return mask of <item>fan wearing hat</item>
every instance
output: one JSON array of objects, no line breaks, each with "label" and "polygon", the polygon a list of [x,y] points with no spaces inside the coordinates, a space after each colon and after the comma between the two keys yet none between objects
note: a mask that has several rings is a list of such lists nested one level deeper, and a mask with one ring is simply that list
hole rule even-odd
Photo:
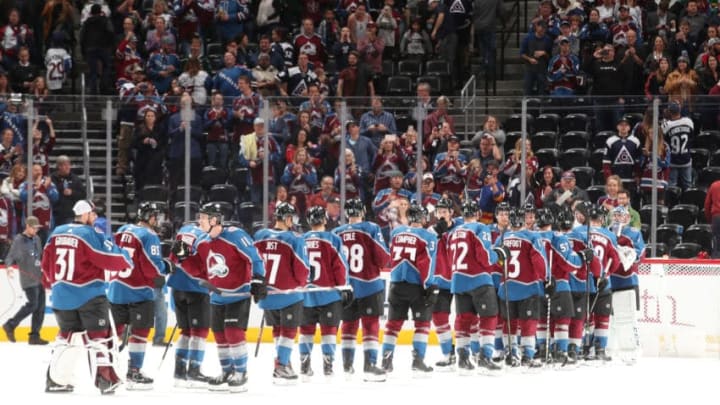
[{"label": "fan wearing hat", "polygon": [[665,90],[669,99],[679,101],[685,104],[689,103],[691,95],[695,93],[697,89],[699,81],[699,76],[690,63],[690,57],[686,50],[683,50],[676,62],[676,69],[668,75],[665,85]]},{"label": "fan wearing hat", "polygon": [[389,186],[390,173],[397,171],[404,173],[408,172],[408,165],[404,151],[399,145],[399,139],[397,135],[386,135],[381,142],[376,156],[373,162],[372,169],[375,176],[374,189],[374,194]]},{"label": "fan wearing hat", "polygon": [[[565,96],[574,95],[579,84],[578,82],[579,66],[580,62],[577,56],[571,52],[571,42],[569,38],[563,35],[558,37],[557,41],[558,47],[558,53],[549,60],[548,67],[548,77],[550,92],[551,96]],[[564,26],[569,27],[566,23]]]},{"label": "fan wearing hat", "polygon": [[421,193],[422,199],[422,205],[427,208],[429,213],[434,213],[435,207],[437,203],[441,197],[441,195],[435,192],[435,182],[433,174],[430,172],[425,172],[422,177]]},{"label": "fan wearing hat", "polygon": [[364,38],[358,40],[357,45],[357,49],[366,65],[376,74],[382,74],[382,58],[385,45],[384,41],[378,35],[378,27],[373,21],[369,21],[366,27],[366,34]]},{"label": "fan wearing hat", "polygon": [[467,175],[466,166],[468,162],[466,156],[459,151],[460,147],[459,140],[456,135],[452,134],[447,139],[447,152],[437,153],[433,167],[433,175],[438,180],[436,190],[439,193],[450,192],[458,195],[463,192],[465,185],[465,179]]},{"label": "fan wearing hat", "polygon": [[634,182],[639,172],[642,150],[639,139],[631,133],[630,123],[625,116],[618,121],[617,128],[617,135],[612,136],[607,139],[605,153],[603,157],[603,172],[606,178],[612,175],[617,175],[625,182]]},{"label": "fan wearing hat", "polygon": [[489,225],[492,224],[494,218],[493,214],[497,205],[506,199],[506,190],[504,184],[497,178],[500,171],[498,162],[494,160],[490,160],[486,164],[485,170],[481,173],[482,185],[477,197],[478,207],[481,211],[479,219],[482,223]]},{"label": "fan wearing hat", "polygon": [[574,203],[577,201],[589,201],[589,197],[586,191],[577,187],[575,175],[572,171],[564,171],[561,176],[560,186],[547,196],[543,201],[544,207],[550,207],[555,206],[559,208],[567,207],[568,209],[572,208]]},{"label": "fan wearing hat", "polygon": [[516,207],[523,207],[529,204],[534,205],[535,198],[534,193],[537,192],[536,188],[535,174],[538,169],[538,163],[536,159],[527,158],[525,171],[526,185],[526,191],[525,200],[521,200],[522,195],[521,191],[522,185],[521,180],[521,176],[518,174],[509,181],[507,189],[508,193],[506,200],[510,202],[511,206]]},{"label": "fan wearing hat", "polygon": [[168,35],[161,38],[161,47],[152,53],[148,60],[148,75],[160,94],[164,94],[170,90],[171,82],[179,76],[181,68],[179,58],[175,52],[175,42],[172,36]]}]

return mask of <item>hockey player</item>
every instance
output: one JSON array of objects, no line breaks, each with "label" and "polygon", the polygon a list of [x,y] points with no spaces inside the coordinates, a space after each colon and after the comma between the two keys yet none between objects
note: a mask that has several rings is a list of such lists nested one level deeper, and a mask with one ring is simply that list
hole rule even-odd
[{"label": "hockey player", "polygon": [[42,267],[45,286],[51,288],[51,302],[60,330],[57,336],[46,378],[46,392],[73,392],[73,369],[87,347],[90,353],[91,366],[95,368],[95,384],[102,394],[112,394],[121,382],[117,374],[111,351],[114,347],[109,321],[110,307],[106,294],[105,270],[120,271],[132,267],[132,261],[111,241],[107,241],[93,229],[90,223],[91,204],[85,200],[79,200],[73,207],[75,218],[73,223],[57,227],[50,236],[42,255]]},{"label": "hockey player", "polygon": [[[549,358],[550,354],[548,350],[551,338],[554,338],[554,347],[553,360],[564,366],[568,360],[567,352],[569,341],[569,328],[573,312],[573,303],[569,283],[569,274],[577,272],[583,264],[580,256],[573,251],[572,246],[564,234],[552,230],[555,220],[551,210],[542,207],[536,213],[538,232],[544,246],[550,272],[549,278],[545,280],[545,298],[541,301],[540,314],[540,321],[538,327],[538,342],[539,353],[538,357],[542,362]],[[581,253],[588,256],[591,251]],[[551,323],[547,324],[550,317]]]},{"label": "hockey player", "polygon": [[122,336],[126,328],[130,328],[128,341],[129,361],[127,376],[127,390],[145,390],[152,389],[153,380],[140,371],[143,366],[148,335],[154,322],[154,310],[155,288],[161,288],[165,282],[164,274],[174,271],[171,262],[163,260],[160,245],[160,239],[154,230],[160,210],[156,203],[145,202],[140,204],[137,213],[138,224],[123,225],[114,236],[116,245],[127,252],[135,265],[121,271],[110,271],[108,295],[118,336]]},{"label": "hockey player", "polygon": [[449,321],[450,312],[453,296],[451,292],[451,265],[448,259],[448,246],[447,233],[463,222],[461,218],[453,218],[453,202],[448,198],[442,197],[436,205],[435,214],[437,218],[436,224],[427,229],[438,237],[435,272],[435,282],[439,289],[438,300],[432,309],[432,320],[435,327],[443,356],[443,360],[436,362],[437,371],[454,371],[456,360],[455,352],[452,342],[452,331]]},{"label": "hockey player", "polygon": [[[490,227],[493,246],[497,246],[498,240],[503,240],[505,232],[510,230],[509,216],[511,208],[508,202],[501,202],[496,206],[495,213],[495,221],[497,222]],[[498,310],[495,334],[495,350],[497,355],[501,354],[504,350],[503,332],[504,326],[503,318]],[[500,285],[503,271],[501,264],[497,263],[492,267],[491,273],[496,292]],[[479,341],[474,340],[478,332],[476,327],[476,331],[471,337],[471,349],[476,359],[476,364],[480,362],[480,346]],[[499,361],[500,357],[498,356],[493,358],[494,361]],[[499,301],[499,306],[503,303]]]},{"label": "hockey player", "polygon": [[427,374],[433,371],[432,367],[427,366],[424,362],[432,308],[437,303],[439,289],[434,283],[434,274],[437,240],[436,236],[422,228],[426,215],[424,208],[414,203],[409,206],[407,214],[409,225],[399,226],[392,231],[390,244],[391,256],[390,262],[391,272],[391,284],[388,298],[389,306],[388,320],[386,324],[382,366],[388,373],[393,371],[393,355],[398,335],[407,316],[408,310],[412,310],[415,327],[413,342],[413,355],[412,370],[418,375]]},{"label": "hockey player", "polygon": [[536,231],[536,210],[534,204],[530,203],[526,203],[523,208],[525,213],[525,229],[531,231]]},{"label": "hockey player", "polygon": [[613,209],[613,221],[609,229],[618,239],[618,254],[622,265],[610,277],[613,292],[612,297],[613,309],[612,328],[622,360],[627,364],[631,365],[636,362],[639,350],[639,340],[636,313],[639,309],[638,304],[638,281],[637,270],[640,259],[644,257],[645,247],[641,232],[629,225],[630,215],[626,207],[620,206]]},{"label": "hockey player", "polygon": [[[537,233],[523,229],[525,217],[524,209],[516,209],[511,210],[509,217],[511,229],[507,232],[497,241],[496,246],[505,246],[509,255],[500,258],[503,262],[503,274],[498,292],[498,296],[500,300],[500,311],[503,317],[505,326],[505,340],[510,342],[511,347],[506,347],[506,363],[514,367],[521,365],[533,368],[541,367],[540,363],[534,359],[537,327],[539,314],[538,309],[539,300],[543,293],[543,281],[547,279],[548,269],[543,244]],[[520,344],[522,351],[522,356],[520,360],[517,346],[514,338],[519,328],[521,336]]]},{"label": "hockey player", "polygon": [[333,232],[341,238],[343,245],[343,251],[348,263],[349,273],[349,283],[353,290],[355,300],[343,311],[341,328],[343,364],[344,372],[349,375],[354,373],[353,362],[358,329],[362,320],[362,335],[364,355],[364,364],[363,369],[365,381],[385,381],[386,377],[385,371],[377,367],[379,320],[384,310],[385,283],[379,274],[389,261],[389,254],[380,227],[372,222],[362,221],[365,215],[363,202],[359,199],[350,199],[345,204],[345,212],[349,223],[337,228]]},{"label": "hockey player", "polygon": [[[325,208],[319,206],[312,206],[308,212],[307,219],[312,230],[304,235],[307,250],[310,274],[308,281],[308,288],[321,288],[322,291],[314,292],[310,291],[305,294],[299,350],[301,362],[301,376],[306,379],[313,375],[310,358],[316,329],[316,324],[320,323],[323,360],[323,372],[325,376],[333,376],[333,364],[336,346],[336,338],[344,304],[352,303],[352,292],[347,285],[347,277],[348,267],[342,249],[342,241],[338,236],[325,230],[327,219]],[[328,290],[337,287],[337,290]]]},{"label": "hockey player", "polygon": [[169,276],[167,283],[171,288],[178,328],[180,329],[180,337],[175,344],[175,367],[174,378],[176,387],[199,388],[207,387],[208,377],[202,374],[201,365],[204,359],[206,341],[211,323],[210,300],[207,287],[208,278],[204,263],[197,252],[197,247],[200,241],[207,237],[207,233],[193,223],[187,223],[178,230],[170,258],[174,262],[178,264],[176,271]]},{"label": "hockey player", "polygon": [[277,205],[274,213],[275,225],[273,229],[262,229],[255,234],[255,245],[264,261],[266,275],[264,280],[272,294],[259,302],[260,308],[264,309],[266,323],[273,327],[273,334],[276,344],[276,362],[273,374],[274,383],[282,385],[296,383],[298,378],[291,366],[290,359],[298,327],[300,326],[304,299],[303,293],[292,291],[306,286],[309,274],[305,244],[303,238],[292,231],[293,217],[297,215],[295,208],[289,203],[282,203]]},{"label": "hockey player", "polygon": [[197,244],[197,251],[206,268],[208,280],[211,285],[211,326],[218,349],[218,355],[222,371],[221,375],[208,381],[208,388],[212,391],[228,390],[233,393],[247,391],[247,360],[246,335],[251,303],[250,296],[257,300],[263,299],[267,293],[264,283],[265,274],[262,261],[249,235],[241,229],[233,226],[223,227],[223,215],[221,206],[214,203],[207,203],[201,208],[198,218],[199,228],[208,234]]},{"label": "hockey player", "polygon": [[478,359],[478,366],[489,371],[495,371],[501,368],[492,361],[494,350],[494,336],[497,322],[498,304],[496,289],[492,276],[492,269],[498,258],[495,249],[505,249],[501,247],[492,248],[490,228],[477,221],[479,211],[476,202],[467,199],[462,206],[463,224],[458,226],[447,235],[448,251],[448,259],[452,272],[451,288],[456,300],[456,314],[455,327],[459,361],[458,366],[462,375],[471,371],[475,368],[469,360],[470,352],[470,336],[474,325],[479,321],[482,351]]},{"label": "hockey player", "polygon": [[[586,225],[575,228],[569,238],[578,239],[586,243],[587,247],[593,250],[594,254],[598,259],[599,267],[588,276],[589,288],[589,303],[590,317],[589,328],[585,332],[586,344],[583,350],[587,360],[598,360],[609,361],[610,357],[605,353],[608,341],[609,319],[612,312],[612,302],[611,287],[609,281],[609,276],[615,273],[621,264],[617,251],[617,238],[606,228],[602,227],[605,220],[605,211],[600,207],[590,204],[583,204],[578,207],[590,225],[589,231]],[[591,346],[595,350],[594,354],[590,352]]]}]

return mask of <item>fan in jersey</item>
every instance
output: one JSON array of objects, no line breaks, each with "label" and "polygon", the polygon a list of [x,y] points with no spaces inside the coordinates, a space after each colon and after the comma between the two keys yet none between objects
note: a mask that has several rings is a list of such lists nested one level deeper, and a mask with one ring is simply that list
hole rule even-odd
[{"label": "fan in jersey", "polygon": [[267,324],[273,327],[273,335],[276,345],[276,363],[273,374],[274,383],[282,385],[296,384],[298,377],[291,367],[290,359],[298,327],[301,325],[304,295],[293,290],[306,286],[309,274],[306,249],[303,238],[292,231],[293,219],[297,214],[296,208],[284,202],[277,205],[274,213],[275,219],[274,229],[262,229],[255,234],[255,245],[265,264],[265,281],[272,294],[258,303],[264,311]]},{"label": "fan in jersey", "polygon": [[[493,248],[490,228],[478,221],[478,205],[472,200],[467,200],[463,203],[462,212],[464,223],[457,226],[445,236],[447,247],[448,261],[452,271],[451,290],[456,299],[456,317],[455,321],[456,341],[459,360],[458,366],[462,375],[471,371],[475,368],[469,360],[470,350],[470,340],[473,326],[479,321],[482,349],[477,361],[478,366],[489,372],[499,370],[500,366],[492,361],[494,350],[494,336],[497,323],[498,305],[495,285],[492,276],[492,268],[499,258],[496,249],[504,250],[503,246]],[[509,256],[505,251],[502,256]]]},{"label": "fan in jersey", "polygon": [[124,270],[110,272],[110,281],[108,291],[108,296],[118,335],[123,335],[125,328],[130,328],[128,348],[130,357],[127,375],[128,390],[145,390],[152,389],[153,379],[148,377],[141,371],[144,361],[147,339],[154,320],[154,312],[155,288],[161,288],[165,282],[164,274],[174,271],[172,262],[163,260],[160,247],[160,240],[154,229],[160,210],[157,204],[145,202],[139,206],[137,214],[138,224],[125,224],[117,232],[114,237],[116,245],[127,252],[135,265]]},{"label": "fan in jersey", "polygon": [[218,348],[218,355],[223,374],[208,381],[208,388],[212,391],[228,390],[233,393],[247,391],[247,360],[246,333],[251,305],[250,298],[251,294],[257,300],[264,298],[267,293],[264,283],[264,274],[263,263],[249,235],[242,229],[232,226],[223,226],[223,216],[222,209],[218,204],[208,203],[201,208],[198,218],[199,227],[208,235],[197,244],[197,251],[206,268],[208,280],[212,287],[211,302],[211,326]]},{"label": "fan in jersey", "polygon": [[176,270],[169,276],[167,283],[172,289],[172,295],[177,323],[181,336],[175,344],[175,360],[174,383],[175,387],[200,388],[207,387],[208,377],[201,373],[201,366],[204,359],[206,339],[208,335],[211,320],[210,299],[207,287],[207,273],[205,269],[205,265],[197,251],[197,246],[208,234],[195,224],[189,223],[184,225],[178,230],[170,258],[177,266]]},{"label": "fan in jersey", "polygon": [[661,128],[665,139],[670,146],[670,167],[669,184],[673,186],[679,185],[683,191],[692,186],[692,158],[691,154],[692,140],[694,137],[694,124],[691,118],[682,115],[682,107],[677,101],[673,101],[668,104],[667,110],[670,115],[669,119],[663,123]]},{"label": "fan in jersey", "polygon": [[50,45],[45,54],[46,80],[48,89],[55,92],[61,89],[67,77],[67,75],[71,70],[73,65],[71,56],[64,47],[66,42],[65,35],[62,31],[57,31],[53,33]]},{"label": "fan in jersey", "polygon": [[[504,233],[503,237],[496,242],[496,247],[504,246],[510,254],[500,258],[504,263],[503,274],[498,291],[498,296],[500,300],[500,311],[504,320],[505,342],[511,341],[510,347],[506,347],[506,363],[512,367],[525,366],[532,368],[541,367],[541,363],[534,359],[538,318],[539,300],[543,293],[543,283],[547,278],[548,270],[544,247],[537,233],[524,229],[525,214],[523,209],[515,208],[510,213],[509,217],[511,229]],[[521,359],[515,339],[518,329],[521,335],[520,344],[522,351]]]},{"label": "fan in jersey", "polygon": [[342,312],[342,344],[343,366],[345,374],[354,374],[353,362],[358,329],[362,320],[362,336],[364,355],[364,364],[363,369],[365,381],[386,381],[386,372],[377,367],[379,320],[384,311],[385,284],[380,274],[389,261],[389,255],[380,227],[375,223],[363,220],[365,213],[364,203],[359,199],[351,199],[346,201],[344,209],[348,220],[347,224],[336,228],[333,232],[341,238],[343,244],[342,249],[348,262],[349,274],[349,284],[353,289],[355,300]]},{"label": "fan in jersey", "polygon": [[[539,350],[538,355],[541,361],[549,360],[551,353],[547,352],[552,337],[555,350],[552,354],[552,360],[564,366],[568,360],[569,328],[573,311],[573,302],[568,279],[570,274],[578,271],[583,263],[580,256],[573,251],[571,243],[563,233],[553,231],[552,227],[555,223],[555,219],[551,211],[546,208],[542,208],[537,211],[537,223],[539,230],[539,235],[544,245],[550,271],[549,278],[545,280],[545,299],[541,300],[540,315],[540,322],[538,326],[537,341]],[[550,326],[547,322],[548,304],[550,308]],[[592,250],[581,253],[585,257],[591,255]]]},{"label": "fan in jersey", "polygon": [[439,290],[437,303],[432,307],[432,321],[435,326],[443,357],[436,365],[438,371],[454,371],[456,360],[455,352],[452,342],[452,330],[449,319],[453,296],[451,292],[451,280],[452,276],[451,263],[448,259],[448,232],[464,222],[461,218],[453,218],[453,203],[449,198],[443,197],[437,203],[435,213],[437,220],[436,224],[427,229],[437,236],[438,240],[434,280]]},{"label": "fan in jersey", "polygon": [[102,394],[112,394],[121,383],[116,371],[115,357],[110,350],[113,345],[109,325],[109,304],[106,295],[105,271],[124,271],[134,265],[128,256],[111,241],[105,239],[92,228],[90,221],[92,206],[87,200],[79,200],[73,207],[74,223],[60,226],[53,231],[44,249],[42,257],[43,284],[51,289],[51,304],[60,329],[56,339],[46,378],[46,392],[72,392],[74,383],[73,372],[77,363],[84,355],[86,344],[89,352],[88,357],[94,370],[95,384]]},{"label": "fan in jersey", "polygon": [[437,302],[439,290],[434,280],[437,238],[434,234],[422,228],[427,215],[424,208],[416,204],[411,204],[407,213],[409,225],[401,225],[392,231],[390,241],[391,258],[390,263],[390,276],[391,284],[388,298],[389,312],[386,324],[382,366],[387,372],[393,372],[393,356],[398,335],[408,314],[408,310],[412,311],[415,328],[413,339],[413,352],[412,371],[418,375],[426,375],[434,370],[426,365],[424,361],[430,324],[432,308]]},{"label": "fan in jersey", "polygon": [[613,291],[612,296],[613,308],[612,329],[616,339],[621,359],[627,364],[631,365],[636,362],[639,350],[638,329],[636,313],[639,309],[638,290],[638,278],[637,273],[639,262],[645,255],[645,245],[641,232],[630,226],[630,215],[626,207],[620,206],[612,210],[613,220],[609,230],[617,236],[618,242],[617,250],[622,265],[618,268],[617,272],[610,276]]},{"label": "fan in jersey", "polygon": [[[600,264],[598,271],[588,276],[589,288],[589,305],[591,321],[585,335],[586,340],[583,349],[586,360],[598,360],[607,361],[612,360],[606,353],[609,331],[609,319],[612,312],[612,294],[609,277],[616,272],[621,265],[617,250],[617,237],[606,228],[602,228],[605,218],[605,210],[590,204],[583,204],[579,206],[582,215],[589,220],[590,231],[585,224],[575,228],[569,238],[578,239],[585,243],[588,248],[592,249]],[[594,354],[590,349],[594,349]]]},{"label": "fan in jersey", "polygon": [[308,281],[308,288],[319,288],[323,291],[314,292],[310,291],[305,294],[299,350],[301,362],[301,376],[306,379],[313,375],[310,358],[316,329],[316,324],[320,324],[323,360],[323,375],[332,377],[336,344],[337,330],[339,326],[344,305],[349,305],[352,300],[352,291],[347,285],[347,278],[348,266],[342,250],[343,246],[340,237],[326,230],[327,217],[325,209],[320,206],[314,206],[309,209],[307,219],[312,230],[304,235],[305,243],[307,250],[310,274]]}]

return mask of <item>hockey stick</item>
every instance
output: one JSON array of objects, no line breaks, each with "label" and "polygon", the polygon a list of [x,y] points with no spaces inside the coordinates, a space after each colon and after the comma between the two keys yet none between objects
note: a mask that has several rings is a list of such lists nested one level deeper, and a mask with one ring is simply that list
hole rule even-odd
[{"label": "hockey stick", "polygon": [[[590,340],[590,297],[590,286],[591,264],[590,262],[586,261],[586,271],[585,290],[586,312],[586,317],[584,327],[584,336],[589,346],[592,342]],[[589,213],[586,214],[585,222],[587,229],[587,235],[586,246],[590,249],[594,251],[592,245],[590,238],[590,222]]]},{"label": "hockey stick", "polygon": [[173,340],[175,334],[178,328],[178,324],[176,323],[171,332],[171,334],[168,340],[165,345],[164,351],[159,364],[158,367],[158,371],[160,370],[163,363],[166,357]]},{"label": "hockey stick", "polygon": [[[590,311],[593,311],[595,307],[598,300],[599,294],[600,296],[599,291],[596,294],[595,298],[594,298],[591,306],[590,307]],[[608,261],[608,262],[606,265],[603,273],[606,274],[610,267],[612,263],[612,259],[611,257]],[[601,278],[603,277],[601,274]]]},{"label": "hockey stick", "polygon": [[259,352],[260,345],[262,338],[264,330],[265,322],[265,314],[263,311],[263,315],[262,317],[259,331],[257,339],[256,344],[254,355],[257,359]]},{"label": "hockey stick", "polygon": [[123,351],[125,347],[127,347],[129,339],[131,326],[130,324],[127,324],[125,328],[124,329],[121,343],[118,349],[119,353]]},{"label": "hockey stick", "polygon": [[[551,297],[550,293],[547,296],[547,303],[546,326],[546,330],[545,353],[545,363],[548,364],[550,355],[549,352],[550,347],[551,329]],[[551,250],[549,260],[549,264],[550,274],[548,274],[548,281],[551,282],[552,278],[552,248]]]},{"label": "hockey stick", "polygon": [[[512,356],[512,340],[513,336],[511,333],[511,326],[510,307],[509,303],[508,274],[508,265],[507,260],[510,258],[504,258],[503,263],[503,273],[504,281],[503,286],[504,288],[506,316],[507,334],[507,350],[509,355]],[[507,227],[502,232],[500,239],[500,245],[503,246],[504,242],[504,237]]]}]

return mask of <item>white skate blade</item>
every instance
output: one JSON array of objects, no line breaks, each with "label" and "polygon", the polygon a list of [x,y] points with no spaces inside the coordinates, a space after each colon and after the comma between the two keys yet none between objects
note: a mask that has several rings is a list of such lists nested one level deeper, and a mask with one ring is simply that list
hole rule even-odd
[{"label": "white skate blade", "polygon": [[126,389],[129,391],[145,391],[152,390],[153,388],[153,383],[149,384],[137,383],[127,380],[129,381],[126,381]]},{"label": "white skate blade", "polygon": [[430,372],[425,372],[417,370],[413,370],[412,373],[412,377],[416,379],[424,379],[431,378],[433,373],[432,371]]},{"label": "white skate blade", "polygon": [[386,381],[387,377],[387,374],[379,375],[371,373],[364,373],[363,378],[364,381],[369,382],[382,382]]},{"label": "white skate blade", "polygon": [[173,386],[176,388],[189,388],[189,384],[188,386],[189,381],[182,379],[174,379]]},{"label": "white skate blade", "polygon": [[224,384],[216,385],[208,385],[208,390],[212,392],[224,392],[229,390],[227,383],[222,383]]},{"label": "white skate blade", "polygon": [[298,384],[298,379],[289,379],[279,378],[273,377],[273,384],[279,386],[294,386]]},{"label": "white skate blade", "polygon": [[447,373],[454,372],[456,371],[456,367],[453,363],[453,365],[445,366],[439,366],[436,364],[434,368],[434,371],[442,373]]},{"label": "white skate blade", "polygon": [[248,388],[247,389],[247,384],[242,384],[244,385],[238,386],[229,387],[228,390],[231,393],[242,393],[247,392]]}]

